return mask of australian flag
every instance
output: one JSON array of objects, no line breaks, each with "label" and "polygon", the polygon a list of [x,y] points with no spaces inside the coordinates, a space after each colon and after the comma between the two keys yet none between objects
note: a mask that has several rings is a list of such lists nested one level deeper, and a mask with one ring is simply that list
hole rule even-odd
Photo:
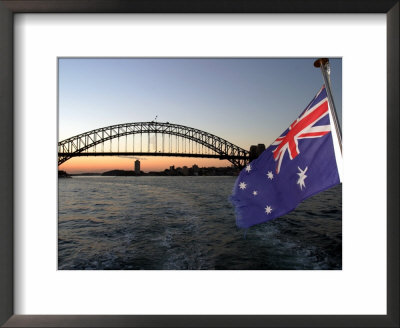
[{"label": "australian flag", "polygon": [[238,227],[245,228],[277,218],[295,209],[300,202],[313,195],[340,183],[340,179],[336,159],[331,128],[327,95],[324,85],[311,102],[296,120],[256,159],[247,165],[241,172],[236,181],[231,199],[236,208],[236,222]]}]

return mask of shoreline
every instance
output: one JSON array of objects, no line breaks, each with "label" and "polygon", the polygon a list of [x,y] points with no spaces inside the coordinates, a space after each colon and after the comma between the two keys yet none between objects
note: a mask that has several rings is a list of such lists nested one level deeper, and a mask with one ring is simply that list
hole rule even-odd
[{"label": "shoreline", "polygon": [[155,171],[145,172],[141,171],[138,173],[134,171],[120,170],[116,169],[100,173],[89,172],[79,173],[68,173],[65,171],[58,170],[58,174],[59,178],[69,178],[77,176],[131,176],[135,177],[142,176],[239,176],[240,170],[236,168],[230,167],[205,167],[203,168],[199,168],[195,171],[191,169],[182,168],[172,169],[167,169],[163,171]]}]

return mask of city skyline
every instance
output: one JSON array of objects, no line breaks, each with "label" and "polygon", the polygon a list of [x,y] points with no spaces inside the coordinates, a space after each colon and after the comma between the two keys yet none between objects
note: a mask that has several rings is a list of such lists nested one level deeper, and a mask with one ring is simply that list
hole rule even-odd
[{"label": "city skyline", "polygon": [[[88,59],[62,58],[59,61],[59,141],[86,131],[119,123],[152,121],[157,116],[159,122],[170,122],[196,128],[219,136],[247,150],[253,145],[263,142],[267,148],[297,117],[321,87],[323,82],[320,70],[313,67],[314,58],[292,59],[269,59],[259,58],[233,59],[130,59],[126,58]],[[134,158],[110,157],[75,157],[60,165],[59,169],[72,173],[93,172],[102,172],[113,169],[134,170],[134,161],[139,158],[143,172],[164,170],[173,165],[190,167],[195,164],[201,167],[220,167],[231,166],[230,162],[216,159],[138,156]],[[332,90],[340,122],[342,110],[341,98],[342,86],[342,66],[341,59],[330,59],[331,69]]]}]

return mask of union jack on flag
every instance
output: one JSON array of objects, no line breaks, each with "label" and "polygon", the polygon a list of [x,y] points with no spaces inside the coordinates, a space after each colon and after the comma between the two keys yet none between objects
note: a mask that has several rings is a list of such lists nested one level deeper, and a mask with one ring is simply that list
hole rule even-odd
[{"label": "union jack on flag", "polygon": [[250,163],[241,172],[236,181],[231,199],[236,208],[236,224],[242,228],[247,228],[253,225],[271,220],[292,211],[303,200],[315,194],[340,183],[337,160],[332,134],[329,111],[330,113],[326,90],[323,86],[307,107],[293,123],[255,160]]},{"label": "union jack on flag", "polygon": [[[286,133],[276,139],[276,141],[271,145],[279,145],[273,152],[274,159],[278,162],[276,173],[279,173],[283,157],[287,149],[290,159],[292,160],[299,155],[298,140],[306,138],[316,138],[324,136],[330,132],[330,125],[314,126],[313,125],[325,116],[329,114],[328,101],[326,96],[321,101],[310,108],[311,103],[310,104],[297,120],[292,123]],[[319,92],[314,99],[318,97],[322,91],[325,91],[324,86]]]}]

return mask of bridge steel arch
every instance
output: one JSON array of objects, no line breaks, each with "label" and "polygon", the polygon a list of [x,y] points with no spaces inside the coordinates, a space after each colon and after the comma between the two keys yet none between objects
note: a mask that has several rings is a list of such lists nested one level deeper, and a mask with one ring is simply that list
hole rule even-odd
[{"label": "bridge steel arch", "polygon": [[[157,134],[171,135],[187,139],[195,142],[207,148],[216,153],[216,156],[203,156],[206,157],[214,157],[228,160],[234,165],[239,168],[244,167],[249,161],[249,151],[237,146],[226,140],[210,133],[197,129],[177,124],[158,122],[138,122],[134,123],[128,123],[109,126],[89,131],[58,142],[58,166],[75,156],[81,156],[87,153],[89,149],[105,142],[113,139],[135,134],[148,134],[152,133]],[[171,155],[165,154],[165,156],[190,156],[190,154],[175,154]],[[160,155],[149,152],[141,155]],[[192,157],[202,157],[197,154]],[[113,153],[107,153],[108,156]]]}]

